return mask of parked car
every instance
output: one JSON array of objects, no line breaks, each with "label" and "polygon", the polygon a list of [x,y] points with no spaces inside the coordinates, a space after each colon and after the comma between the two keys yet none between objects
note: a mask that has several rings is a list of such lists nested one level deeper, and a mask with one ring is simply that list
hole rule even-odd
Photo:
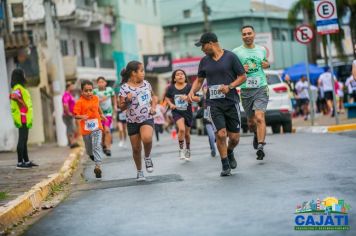
[{"label": "parked car", "polygon": [[[281,127],[283,127],[283,133],[292,133],[292,105],[291,100],[288,94],[288,88],[286,84],[282,80],[279,71],[269,71],[265,71],[267,78],[268,85],[269,89],[269,100],[265,116],[266,118],[266,125],[271,127],[273,133],[281,133]],[[243,133],[247,133],[248,129],[246,115],[240,101],[241,115],[241,125]],[[240,94],[240,90],[238,87],[238,91]]]}]

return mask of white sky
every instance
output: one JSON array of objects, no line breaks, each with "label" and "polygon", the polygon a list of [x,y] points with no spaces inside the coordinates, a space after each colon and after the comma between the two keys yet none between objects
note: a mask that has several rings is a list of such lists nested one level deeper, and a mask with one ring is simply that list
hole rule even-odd
[{"label": "white sky", "polygon": [[[267,4],[271,4],[283,7],[284,8],[289,9],[290,7],[296,0],[265,0]],[[264,0],[263,0],[257,0],[255,1],[264,2]]]}]

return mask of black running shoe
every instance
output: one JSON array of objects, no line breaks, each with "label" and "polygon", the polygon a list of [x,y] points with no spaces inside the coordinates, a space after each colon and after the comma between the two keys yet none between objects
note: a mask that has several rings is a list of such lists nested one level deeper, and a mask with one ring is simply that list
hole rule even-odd
[{"label": "black running shoe", "polygon": [[257,134],[255,131],[253,141],[253,146],[256,151],[258,147],[258,143]]},{"label": "black running shoe", "polygon": [[216,151],[214,150],[211,151],[211,156],[214,157],[216,156]]},{"label": "black running shoe", "polygon": [[102,172],[99,166],[96,166],[94,170],[94,171],[96,178],[101,178],[102,176]]},{"label": "black running shoe", "polygon": [[222,168],[224,169],[222,170],[220,175],[221,177],[230,176],[231,174],[231,168],[229,167],[226,169]]},{"label": "black running shoe", "polygon": [[259,160],[263,160],[263,159],[265,156],[264,149],[263,151],[263,146],[264,145],[260,144],[258,145],[258,149],[256,153],[257,157],[256,159]]},{"label": "black running shoe", "polygon": [[234,152],[233,152],[229,154],[228,155],[229,167],[230,165],[231,169],[235,169],[237,167],[237,163],[235,158],[234,156]]},{"label": "black running shoe", "polygon": [[88,157],[93,161],[94,161],[94,157],[95,156],[91,155]]},{"label": "black running shoe", "polygon": [[32,168],[29,164],[23,163],[19,163],[16,165],[16,169],[22,170],[31,169]]},{"label": "black running shoe", "polygon": [[39,165],[31,161],[25,164],[29,165],[31,167],[38,167]]},{"label": "black running shoe", "polygon": [[106,156],[111,156],[111,150],[107,149],[105,151]]}]

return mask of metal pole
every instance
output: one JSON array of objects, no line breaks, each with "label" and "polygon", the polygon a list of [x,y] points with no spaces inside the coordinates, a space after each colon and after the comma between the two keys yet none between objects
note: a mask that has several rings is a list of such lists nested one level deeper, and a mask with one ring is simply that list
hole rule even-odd
[{"label": "metal pole", "polygon": [[339,124],[339,119],[337,111],[336,98],[335,90],[334,75],[333,64],[331,50],[330,34],[327,34],[328,53],[329,59],[329,65],[331,72],[331,81],[333,89],[332,91],[333,97],[334,114],[335,116],[336,124]]},{"label": "metal pole", "polygon": [[306,71],[308,83],[308,91],[310,100],[311,108],[311,125],[314,126],[315,111],[314,106],[314,101],[313,94],[311,90],[310,74],[309,67],[308,51],[308,47],[306,45],[305,49],[306,48],[305,58],[306,62]]},{"label": "metal pole", "polygon": [[52,2],[49,0],[44,1],[45,15],[45,24],[47,35],[47,41],[48,47],[50,54],[50,60],[54,76],[52,83],[53,91],[53,101],[55,114],[56,132],[57,144],[60,146],[66,146],[67,144],[66,129],[62,117],[63,112],[63,108],[62,104],[61,97],[64,91],[65,85],[65,79],[62,58],[59,47],[58,40],[56,37],[55,28],[53,23],[52,10]]}]

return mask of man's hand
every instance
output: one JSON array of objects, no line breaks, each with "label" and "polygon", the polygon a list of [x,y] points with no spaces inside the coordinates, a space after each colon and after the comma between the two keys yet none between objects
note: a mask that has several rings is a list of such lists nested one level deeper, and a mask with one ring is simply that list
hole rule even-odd
[{"label": "man's hand", "polygon": [[228,86],[229,85],[221,85],[219,89],[219,92],[220,90],[223,94],[227,94],[230,90]]},{"label": "man's hand", "polygon": [[248,64],[244,64],[243,66],[246,73],[249,71],[249,67]]},{"label": "man's hand", "polygon": [[130,93],[128,93],[125,99],[125,102],[129,102],[128,103],[132,101],[132,94]]},{"label": "man's hand", "polygon": [[193,102],[194,93],[190,92],[189,93],[187,96],[187,99],[190,103]]},{"label": "man's hand", "polygon": [[269,62],[267,60],[263,60],[262,63],[262,68],[265,69],[269,68],[270,66]]}]

